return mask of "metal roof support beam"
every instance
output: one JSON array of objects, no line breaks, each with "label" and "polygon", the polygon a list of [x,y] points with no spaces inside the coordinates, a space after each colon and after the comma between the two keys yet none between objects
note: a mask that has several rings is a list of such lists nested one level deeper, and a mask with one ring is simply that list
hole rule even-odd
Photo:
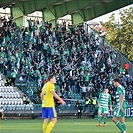
[{"label": "metal roof support beam", "polygon": [[62,0],[34,0],[38,2],[35,2],[36,4],[36,10],[34,6],[33,8],[32,6],[34,3],[34,1],[33,0],[29,0],[29,1],[24,2],[25,13],[26,15],[35,11],[47,8],[48,7],[52,7],[52,6]]},{"label": "metal roof support beam", "polygon": [[[54,14],[56,13],[55,17],[50,15],[45,15],[44,13],[44,15],[49,17],[45,17],[48,19],[46,20],[53,20],[53,19],[62,17],[68,14],[72,14],[72,22],[75,23],[81,22],[83,21],[87,21],[94,18],[104,14],[118,9],[119,8],[123,7],[127,5],[128,4],[123,1],[125,0],[121,1],[117,1],[118,2],[121,4],[117,5],[116,4],[116,0],[112,0],[112,2],[106,2],[101,0],[99,4],[98,5],[98,0],[92,1],[85,1],[77,0],[78,4],[76,3],[75,5],[75,1],[65,2],[56,6],[53,8],[54,7],[50,7],[48,8],[54,12]],[[45,10],[49,10],[47,9],[44,10],[45,13]],[[133,3],[133,0],[129,0],[132,1]]]},{"label": "metal roof support beam", "polygon": [[[57,18],[64,16],[68,14],[71,14],[78,10],[79,10],[85,7],[88,3],[88,1],[84,0],[86,1],[77,0],[75,5],[75,1],[71,0],[73,1],[67,2],[65,2],[57,6],[55,6],[55,10],[54,10],[56,13]],[[52,8],[51,6],[50,8]]]},{"label": "metal roof support beam", "polygon": [[52,9],[48,7],[48,8],[56,19],[57,14],[56,16],[55,6],[53,6],[53,11]]},{"label": "metal roof support beam", "polygon": [[[12,13],[13,17],[16,13],[17,14],[15,19],[20,18],[20,16],[24,15],[22,14],[26,15],[35,11],[41,10],[41,12],[44,8],[43,15],[44,19],[47,20],[54,20],[64,16],[68,14],[72,14],[73,22],[77,23],[79,16],[79,21],[86,21],[110,12],[126,6],[132,4],[133,4],[133,0],[69,0],[71,1],[63,0],[29,0],[21,2],[22,1],[16,2],[19,0],[0,0],[0,6],[8,5],[11,4],[12,6]],[[12,4],[15,3],[15,5]],[[94,7],[95,9],[92,8]],[[19,9],[18,7],[19,5]],[[21,12],[20,10],[21,8]],[[20,15],[21,13],[22,15]],[[17,11],[14,11],[15,10]]]},{"label": "metal roof support beam", "polygon": [[55,19],[54,12],[54,8],[51,8],[43,10],[43,15],[44,21],[49,21]]},{"label": "metal roof support beam", "polygon": [[79,13],[80,12],[75,12],[77,13],[73,13],[72,16],[72,23],[74,24],[78,24],[84,22],[83,18],[82,17]]},{"label": "metal roof support beam", "polygon": [[24,15],[24,12],[23,3],[20,3],[18,0],[17,5],[19,8],[23,13]]},{"label": "metal roof support beam", "polygon": [[0,8],[4,6],[8,6],[9,5],[13,2],[16,2],[16,0],[0,0]]},{"label": "metal roof support beam", "polygon": [[110,12],[118,9],[128,5],[131,4],[133,4],[133,0],[128,0],[128,4],[125,0],[118,1],[116,0],[112,0],[114,1],[102,4],[95,6],[95,10],[94,8],[94,4],[92,9],[92,7],[91,7],[84,9],[83,10],[85,17],[85,21],[87,21],[95,18],[105,14],[105,13],[109,13]]},{"label": "metal roof support beam", "polygon": [[52,23],[52,27],[55,27],[56,23],[56,19],[52,19],[54,20],[50,20],[50,23]]},{"label": "metal roof support beam", "polygon": [[36,0],[34,0],[35,11],[37,11]]},{"label": "metal roof support beam", "polygon": [[79,15],[82,17],[83,21],[87,20],[85,19],[85,15],[84,10],[80,10],[79,12],[78,10]]},{"label": "metal roof support beam", "polygon": [[96,17],[97,16],[96,13],[97,13],[95,7],[96,6],[93,6],[93,10]]},{"label": "metal roof support beam", "polygon": [[106,12],[108,12],[108,9],[105,3],[103,3],[104,7]]},{"label": "metal roof support beam", "polygon": [[[19,9],[21,8],[17,6],[13,6],[11,9],[11,16],[15,18],[14,19],[16,22],[18,26],[22,27],[23,25],[23,13],[21,9]],[[21,6],[21,5],[20,4],[20,6]]]},{"label": "metal roof support beam", "polygon": [[64,3],[65,9],[67,14],[69,14],[67,7],[66,2]]},{"label": "metal roof support beam", "polygon": [[58,17],[57,19],[57,13],[55,9],[55,6],[53,6],[54,10],[55,22],[55,26],[57,22]]},{"label": "metal roof support beam", "polygon": [[24,3],[22,2],[23,14],[24,16],[25,14],[25,12]]}]

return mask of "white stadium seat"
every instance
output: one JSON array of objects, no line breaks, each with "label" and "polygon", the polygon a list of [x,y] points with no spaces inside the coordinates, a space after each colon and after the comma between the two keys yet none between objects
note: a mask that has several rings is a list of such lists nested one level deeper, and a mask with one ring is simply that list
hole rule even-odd
[{"label": "white stadium seat", "polygon": [[5,112],[16,111],[16,112],[19,111],[25,111],[23,112],[27,111],[31,111],[33,108],[33,106],[29,104],[28,105],[24,105],[23,102],[23,101],[19,93],[19,92],[16,91],[18,90],[11,86],[5,86],[5,82],[6,81],[2,80],[0,82],[0,96],[2,96],[2,98],[0,98],[0,105],[2,105],[5,111]]}]

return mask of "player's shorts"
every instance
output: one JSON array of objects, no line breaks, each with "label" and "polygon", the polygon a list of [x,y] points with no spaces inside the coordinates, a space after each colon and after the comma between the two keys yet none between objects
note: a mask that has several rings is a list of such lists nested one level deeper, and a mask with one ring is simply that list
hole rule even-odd
[{"label": "player's shorts", "polygon": [[[114,117],[125,117],[125,112],[122,112],[120,108],[118,106],[114,112]],[[123,109],[126,110],[126,105],[127,104],[123,103]]]},{"label": "player's shorts", "polygon": [[102,114],[100,113],[108,114],[109,110],[107,106],[107,108],[100,107],[98,110],[98,113]]},{"label": "player's shorts", "polygon": [[57,116],[57,114],[55,108],[49,107],[43,107],[42,110],[42,118],[45,119],[56,118]]}]

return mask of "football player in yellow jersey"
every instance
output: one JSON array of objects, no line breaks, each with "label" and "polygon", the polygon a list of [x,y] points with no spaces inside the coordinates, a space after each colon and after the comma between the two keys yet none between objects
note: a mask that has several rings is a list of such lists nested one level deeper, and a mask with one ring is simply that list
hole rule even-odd
[{"label": "football player in yellow jersey", "polygon": [[57,115],[55,109],[54,100],[54,96],[63,106],[65,103],[56,93],[54,89],[54,84],[56,83],[56,79],[54,74],[50,74],[48,77],[48,81],[49,80],[44,86],[42,89],[41,95],[42,103],[42,118],[44,119],[43,128],[43,133],[50,133],[52,130],[54,126],[57,122]]}]

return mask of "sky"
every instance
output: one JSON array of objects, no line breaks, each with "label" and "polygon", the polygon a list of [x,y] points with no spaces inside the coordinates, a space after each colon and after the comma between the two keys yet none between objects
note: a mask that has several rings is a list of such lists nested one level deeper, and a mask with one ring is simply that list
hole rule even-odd
[{"label": "sky", "polygon": [[91,21],[98,22],[102,20],[102,22],[107,22],[108,21],[110,16],[111,16],[111,14],[115,13],[116,20],[119,20],[119,12],[123,9],[125,9],[131,7],[133,8],[133,4],[130,5],[123,8],[121,8],[112,12],[109,13],[96,18],[89,21]]}]

